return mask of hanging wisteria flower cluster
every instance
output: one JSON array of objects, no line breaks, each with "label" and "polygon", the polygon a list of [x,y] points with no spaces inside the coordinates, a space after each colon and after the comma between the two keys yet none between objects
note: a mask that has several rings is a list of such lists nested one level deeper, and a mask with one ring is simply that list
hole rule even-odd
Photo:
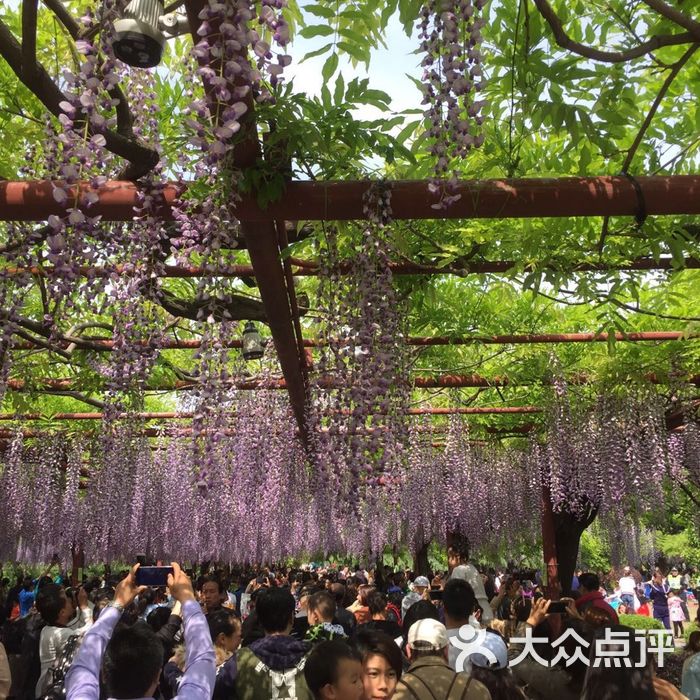
[{"label": "hanging wisteria flower cluster", "polygon": [[[205,95],[191,104],[186,121],[196,134],[192,142],[207,154],[202,167],[207,169],[218,163],[232,147],[232,138],[241,128],[241,119],[249,109],[254,97],[258,101],[270,101],[271,93],[262,80],[262,74],[266,73],[272,86],[278,83],[285,67],[291,63],[291,56],[283,53],[274,54],[271,48],[271,40],[284,50],[290,38],[288,25],[282,13],[287,4],[286,0],[262,0],[256,17],[254,5],[250,0],[237,0],[233,2],[209,1],[199,14],[200,24],[197,33],[201,38],[192,51],[199,65],[195,73],[204,83]],[[256,66],[251,65],[248,51],[255,57]],[[260,31],[251,26],[255,21]],[[273,38],[266,41],[268,33]]]},{"label": "hanging wisteria flower cluster", "polygon": [[[277,561],[290,556],[338,552],[365,557],[382,551],[386,545],[445,543],[449,532],[459,532],[468,538],[475,551],[504,545],[513,550],[539,537],[540,503],[543,484],[552,489],[554,510],[578,513],[586,500],[594,506],[610,539],[627,543],[614,556],[632,561],[653,556],[653,543],[638,521],[640,512],[663,503],[662,479],[671,476],[671,462],[677,477],[696,482],[697,428],[690,422],[682,433],[650,437],[645,433],[656,430],[657,404],[649,395],[602,401],[567,424],[584,438],[571,436],[566,454],[559,423],[549,422],[551,441],[524,450],[516,447],[490,447],[472,439],[466,420],[454,416],[445,437],[427,419],[410,425],[409,441],[392,471],[397,497],[367,496],[355,518],[347,510],[346,495],[331,489],[310,463],[294,433],[294,423],[286,396],[279,391],[231,392],[226,397],[228,423],[217,430],[206,454],[206,489],[201,487],[204,464],[195,439],[183,439],[178,427],[167,430],[151,445],[135,420],[122,420],[90,442],[58,436],[26,441],[18,434],[2,457],[0,517],[0,557],[45,562],[57,553],[66,558],[73,546],[83,547],[90,560],[132,559],[141,550],[161,558],[231,562]],[[81,490],[82,475],[87,475],[86,489]],[[615,426],[601,433],[603,423]],[[647,485],[637,478],[643,471]],[[571,463],[560,462],[564,453]]]},{"label": "hanging wisteria flower cluster", "polygon": [[480,128],[483,122],[481,111],[486,102],[476,97],[484,87],[480,49],[484,19],[479,15],[487,0],[427,0],[421,9],[419,27],[421,43],[420,50],[424,55],[422,62],[423,104],[427,105],[426,115],[429,121],[430,153],[435,159],[435,176],[430,185],[431,192],[440,193],[440,200],[434,207],[445,208],[461,197],[454,191],[460,170],[451,170],[455,160],[464,158],[473,149],[481,146],[484,138]]},{"label": "hanging wisteria flower cluster", "polygon": [[398,473],[407,439],[406,411],[410,392],[407,371],[407,353],[404,338],[402,305],[393,283],[389,265],[391,246],[390,209],[390,190],[381,184],[369,189],[365,201],[365,213],[368,223],[363,230],[348,274],[341,274],[337,231],[332,229],[327,232],[328,249],[319,292],[319,302],[326,316],[321,335],[326,344],[318,361],[312,378],[313,400],[309,418],[309,431],[314,451],[314,461],[319,477],[329,491],[341,496],[336,517],[357,519],[360,533],[368,516],[376,511],[381,500],[396,504]]},{"label": "hanging wisteria flower cluster", "polygon": [[[419,531],[422,540],[414,543],[418,547],[431,541],[446,544],[449,533],[458,532],[467,537],[473,550],[504,543],[515,550],[523,543],[537,538],[540,520],[539,474],[525,467],[523,450],[488,448],[471,440],[467,422],[459,415],[450,420],[447,435],[437,433],[428,422],[412,426],[408,461],[401,483],[401,532],[407,542]],[[432,443],[438,438],[446,440],[444,449],[436,450]]]},{"label": "hanging wisteria flower cluster", "polygon": [[582,518],[589,507],[619,513],[628,506],[631,498],[639,503],[654,504],[662,501],[662,482],[669,472],[668,441],[665,428],[664,407],[659,397],[652,393],[630,394],[618,397],[612,394],[600,395],[593,410],[576,410],[576,402],[570,399],[566,385],[561,378],[555,377],[553,381],[555,391],[549,417],[549,429],[546,445],[534,447],[541,472],[545,477],[555,512],[563,510]]}]

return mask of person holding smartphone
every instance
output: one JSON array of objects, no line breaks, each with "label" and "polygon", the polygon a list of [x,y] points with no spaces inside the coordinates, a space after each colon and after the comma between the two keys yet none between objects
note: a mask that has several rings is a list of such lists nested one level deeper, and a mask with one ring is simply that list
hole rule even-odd
[{"label": "person holding smartphone", "polygon": [[42,587],[37,597],[36,606],[43,620],[46,624],[42,630],[39,639],[39,654],[41,670],[35,689],[35,697],[42,697],[47,690],[50,679],[50,671],[70,637],[86,632],[92,624],[92,611],[88,604],[88,597],[84,588],[80,588],[76,595],[73,589],[64,589],[57,584],[49,583]]},{"label": "person holding smartphone", "polygon": [[[114,598],[102,612],[98,620],[86,634],[77,656],[66,675],[66,700],[100,700],[100,677],[104,680],[108,697],[118,700],[127,700],[152,697],[158,684],[163,663],[163,647],[155,633],[145,625],[135,625],[115,630],[123,612],[146,587],[136,585],[136,573],[140,565],[136,564],[116,588]],[[172,563],[173,573],[168,576],[168,587],[173,598],[181,603],[186,650],[185,671],[176,697],[185,700],[211,700],[216,675],[215,655],[207,621],[198,603],[190,580],[177,563]]]}]

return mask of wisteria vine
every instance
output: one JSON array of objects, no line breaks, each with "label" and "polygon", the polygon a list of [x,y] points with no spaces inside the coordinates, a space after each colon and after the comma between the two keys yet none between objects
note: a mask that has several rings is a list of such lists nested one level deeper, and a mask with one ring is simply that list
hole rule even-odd
[{"label": "wisteria vine", "polygon": [[480,128],[483,122],[482,110],[486,102],[476,97],[484,87],[481,50],[481,30],[485,23],[480,14],[487,0],[427,0],[421,9],[419,25],[420,49],[424,56],[421,63],[422,68],[423,104],[427,105],[426,114],[430,124],[428,135],[430,139],[429,153],[435,158],[434,176],[430,185],[431,192],[441,194],[435,208],[446,208],[461,197],[455,191],[460,169],[454,169],[454,161],[465,158],[472,149],[482,146],[484,138]]},{"label": "wisteria vine", "polygon": [[[542,484],[550,487],[554,511],[578,513],[587,501],[595,507],[609,537],[629,544],[615,556],[633,561],[649,554],[652,544],[639,523],[640,513],[664,505],[664,482],[679,478],[697,485],[698,429],[689,421],[683,431],[667,434],[658,426],[662,400],[650,393],[602,400],[567,423],[565,435],[561,421],[548,419],[548,441],[525,448],[488,446],[473,439],[464,417],[452,417],[446,436],[426,419],[412,422],[405,445],[390,470],[396,495],[390,498],[379,484],[363,499],[354,518],[348,510],[346,494],[329,489],[296,438],[287,397],[278,391],[230,392],[226,401],[228,423],[217,431],[203,462],[195,440],[183,438],[175,427],[165,431],[153,445],[128,423],[91,441],[59,435],[35,441],[16,436],[2,458],[0,520],[7,525],[0,533],[0,557],[45,562],[56,553],[66,557],[73,547],[82,547],[91,560],[132,559],[139,550],[158,557],[239,562],[277,561],[302,554],[341,552],[362,556],[382,551],[386,545],[445,542],[450,531],[467,536],[475,550],[505,545],[513,550],[539,536]],[[340,451],[327,456],[327,469],[337,470],[346,465],[348,457]],[[200,486],[206,468],[206,489]]]}]

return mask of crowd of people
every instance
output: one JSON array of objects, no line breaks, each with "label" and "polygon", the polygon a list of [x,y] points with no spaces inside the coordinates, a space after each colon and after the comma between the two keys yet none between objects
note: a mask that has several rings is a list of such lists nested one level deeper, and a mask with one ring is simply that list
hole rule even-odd
[{"label": "crowd of people", "polygon": [[[691,633],[685,649],[670,654],[646,649],[636,630],[621,624],[619,614],[645,614],[644,606],[667,626],[673,618],[674,598],[684,602],[687,620],[696,582],[692,577],[676,580],[677,569],[653,572],[648,578],[628,566],[610,590],[603,589],[598,574],[577,571],[570,596],[550,601],[536,571],[480,572],[469,562],[467,550],[449,549],[449,570],[425,576],[379,567],[373,570],[333,566],[239,570],[209,564],[186,571],[174,562],[165,587],[137,585],[138,564],[129,570],[90,578],[79,587],[71,587],[65,576],[50,570],[37,578],[18,576],[16,584],[1,591],[3,620],[0,650],[0,700],[79,700],[156,698],[160,700],[285,700],[509,700],[633,698],[643,700],[700,700],[700,630]],[[664,674],[670,656],[673,673]]]},{"label": "crowd of people", "polygon": [[696,603],[700,592],[700,582],[693,568],[684,569],[682,573],[676,565],[671,568],[666,577],[659,567],[650,572],[641,572],[629,566],[625,566],[617,586],[609,598],[610,603],[617,607],[618,612],[626,614],[636,614],[651,615],[662,623],[666,629],[673,630],[675,637],[684,637],[684,623],[690,620],[688,602]]}]

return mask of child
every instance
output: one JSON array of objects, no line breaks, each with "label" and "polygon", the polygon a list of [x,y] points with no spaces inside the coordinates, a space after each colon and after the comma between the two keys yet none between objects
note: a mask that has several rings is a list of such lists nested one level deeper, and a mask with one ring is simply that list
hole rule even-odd
[{"label": "child", "polygon": [[686,619],[682,606],[682,602],[677,590],[671,590],[668,595],[668,602],[670,618],[674,628],[674,637],[682,637],[684,633],[683,623]]},{"label": "child", "polygon": [[320,642],[309,655],[304,668],[304,676],[308,687],[316,700],[362,700],[364,694],[363,675],[363,668],[359,652],[340,639]]},{"label": "child", "polygon": [[641,595],[639,598],[640,605],[636,612],[638,615],[651,616],[651,611],[649,605],[649,599]]}]

